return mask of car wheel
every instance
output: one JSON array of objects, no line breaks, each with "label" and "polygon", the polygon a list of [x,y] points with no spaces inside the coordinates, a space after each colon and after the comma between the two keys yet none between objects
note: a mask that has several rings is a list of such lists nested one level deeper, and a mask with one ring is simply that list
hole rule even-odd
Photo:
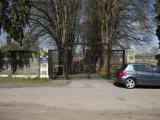
[{"label": "car wheel", "polygon": [[131,89],[135,88],[136,84],[135,80],[132,78],[128,78],[125,82],[125,87],[129,89]]}]

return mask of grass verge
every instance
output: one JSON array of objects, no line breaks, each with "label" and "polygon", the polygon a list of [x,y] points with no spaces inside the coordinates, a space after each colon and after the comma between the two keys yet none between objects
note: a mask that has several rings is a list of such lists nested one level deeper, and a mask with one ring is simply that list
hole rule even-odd
[{"label": "grass verge", "polygon": [[40,78],[38,77],[34,78],[30,78],[16,77],[8,76],[10,77],[0,77],[0,82],[7,83],[34,83],[32,84],[41,83],[47,83],[51,81],[52,80],[50,80],[46,78]]}]

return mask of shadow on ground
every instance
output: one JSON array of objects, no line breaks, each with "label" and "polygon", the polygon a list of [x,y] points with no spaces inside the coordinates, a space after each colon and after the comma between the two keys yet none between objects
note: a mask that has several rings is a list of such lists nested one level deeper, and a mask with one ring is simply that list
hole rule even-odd
[{"label": "shadow on ground", "polygon": [[[140,85],[142,86],[136,86],[135,90],[136,89],[160,89],[160,86],[144,86]],[[123,84],[120,84],[115,82],[115,83],[112,84],[117,87],[126,89]]]}]

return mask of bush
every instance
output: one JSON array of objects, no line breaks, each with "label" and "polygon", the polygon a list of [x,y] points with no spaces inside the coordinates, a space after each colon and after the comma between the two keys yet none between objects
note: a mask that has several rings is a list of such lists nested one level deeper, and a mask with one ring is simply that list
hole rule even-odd
[{"label": "bush", "polygon": [[99,78],[107,78],[107,74],[103,72],[99,72],[98,75]]}]

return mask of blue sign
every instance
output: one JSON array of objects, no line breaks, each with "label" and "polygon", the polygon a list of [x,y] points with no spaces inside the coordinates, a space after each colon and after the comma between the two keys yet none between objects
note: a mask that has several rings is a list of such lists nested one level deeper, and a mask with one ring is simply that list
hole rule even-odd
[{"label": "blue sign", "polygon": [[48,56],[44,56],[46,57],[42,57],[41,60],[42,63],[48,63]]}]

